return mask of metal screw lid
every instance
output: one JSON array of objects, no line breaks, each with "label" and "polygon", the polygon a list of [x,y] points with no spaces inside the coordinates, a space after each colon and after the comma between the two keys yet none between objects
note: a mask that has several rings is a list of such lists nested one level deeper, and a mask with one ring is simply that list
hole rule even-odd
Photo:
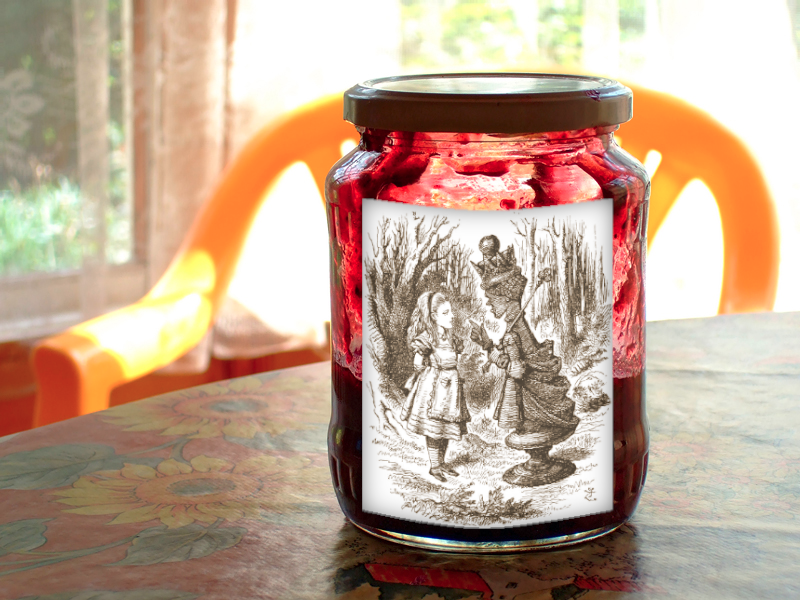
[{"label": "metal screw lid", "polygon": [[401,76],[369,80],[352,87],[344,93],[344,118],[358,126],[395,131],[461,132],[488,133],[530,133],[578,130],[587,128],[618,125],[632,119],[632,91],[614,80],[599,77],[532,73],[466,73]]}]

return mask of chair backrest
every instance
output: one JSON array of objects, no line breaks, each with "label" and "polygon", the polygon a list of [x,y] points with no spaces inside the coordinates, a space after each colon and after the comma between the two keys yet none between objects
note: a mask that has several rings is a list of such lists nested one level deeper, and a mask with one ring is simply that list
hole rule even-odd
[{"label": "chair backrest", "polygon": [[[342,143],[358,136],[352,125],[342,120],[342,98],[338,94],[306,106],[265,127],[250,140],[229,165],[164,276],[142,300],[132,305],[77,326],[37,344],[32,358],[38,384],[35,424],[41,425],[108,407],[110,389],[161,368],[184,354],[203,338],[223,300],[252,223],[268,190],[286,168],[299,160],[308,166],[321,193],[328,170],[340,158]],[[634,86],[635,118],[619,130],[624,148],[642,161],[650,150],[661,152],[662,160],[652,182],[649,235],[651,240],[684,186],[693,179],[700,179],[710,188],[718,204],[723,227],[725,263],[719,313],[771,310],[774,302],[778,270],[778,230],[775,212],[763,175],[744,145],[711,117],[688,104],[667,95]]]},{"label": "chair backrest", "polygon": [[703,181],[713,194],[720,212],[724,244],[724,261],[719,313],[770,311],[774,305],[779,270],[779,230],[775,208],[762,172],[743,142],[709,115],[690,104],[669,95],[626,83],[634,92],[634,117],[630,122],[622,125],[618,133],[622,147],[642,162],[651,149],[661,153],[661,161],[651,181],[648,243],[650,243],[684,187],[695,178]]}]

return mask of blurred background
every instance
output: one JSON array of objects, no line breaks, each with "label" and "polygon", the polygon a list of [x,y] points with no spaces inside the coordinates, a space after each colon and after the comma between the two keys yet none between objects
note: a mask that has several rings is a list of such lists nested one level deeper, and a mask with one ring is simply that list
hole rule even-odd
[{"label": "blurred background", "polygon": [[[405,73],[502,70],[583,72],[608,76],[673,94],[707,111],[745,141],[763,169],[775,201],[781,229],[781,265],[775,311],[800,310],[800,104],[800,0],[343,0],[323,3],[252,0],[4,0],[0,5],[0,344],[39,338],[142,297],[163,273],[227,161],[259,127],[295,107],[373,77]],[[216,331],[175,373],[206,369],[209,356],[227,357],[285,351],[324,343],[328,308],[327,228],[319,196],[305,166],[297,165],[286,172],[259,214]],[[648,320],[716,315],[722,275],[722,235],[716,203],[703,183],[688,184],[652,244],[648,259]],[[8,346],[0,346],[0,378],[12,379]]]}]

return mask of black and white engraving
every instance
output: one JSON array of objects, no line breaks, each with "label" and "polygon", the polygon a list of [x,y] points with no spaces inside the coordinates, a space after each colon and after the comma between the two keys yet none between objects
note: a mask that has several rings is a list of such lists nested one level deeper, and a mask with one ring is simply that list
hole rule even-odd
[{"label": "black and white engraving", "polygon": [[611,351],[611,200],[601,200],[573,205],[498,212],[439,209],[372,200],[363,201],[364,303],[363,510],[421,522],[467,527],[503,527],[556,520],[610,511],[613,493],[613,419]]}]

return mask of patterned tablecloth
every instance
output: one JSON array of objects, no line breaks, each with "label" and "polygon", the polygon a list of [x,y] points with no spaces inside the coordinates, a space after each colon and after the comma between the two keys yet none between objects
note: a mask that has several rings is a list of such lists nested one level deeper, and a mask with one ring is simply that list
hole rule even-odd
[{"label": "patterned tablecloth", "polygon": [[325,440],[329,409],[329,367],[321,364],[204,386],[130,404],[0,440],[0,598],[54,600],[164,600],[269,598],[426,599],[495,598],[499,600],[594,598],[778,598],[800,597],[800,314],[757,314],[649,324],[648,329],[648,402],[652,436],[650,471],[640,506],[631,523],[607,537],[559,551],[485,557],[424,553],[372,539],[346,522],[336,503],[329,478]]}]

